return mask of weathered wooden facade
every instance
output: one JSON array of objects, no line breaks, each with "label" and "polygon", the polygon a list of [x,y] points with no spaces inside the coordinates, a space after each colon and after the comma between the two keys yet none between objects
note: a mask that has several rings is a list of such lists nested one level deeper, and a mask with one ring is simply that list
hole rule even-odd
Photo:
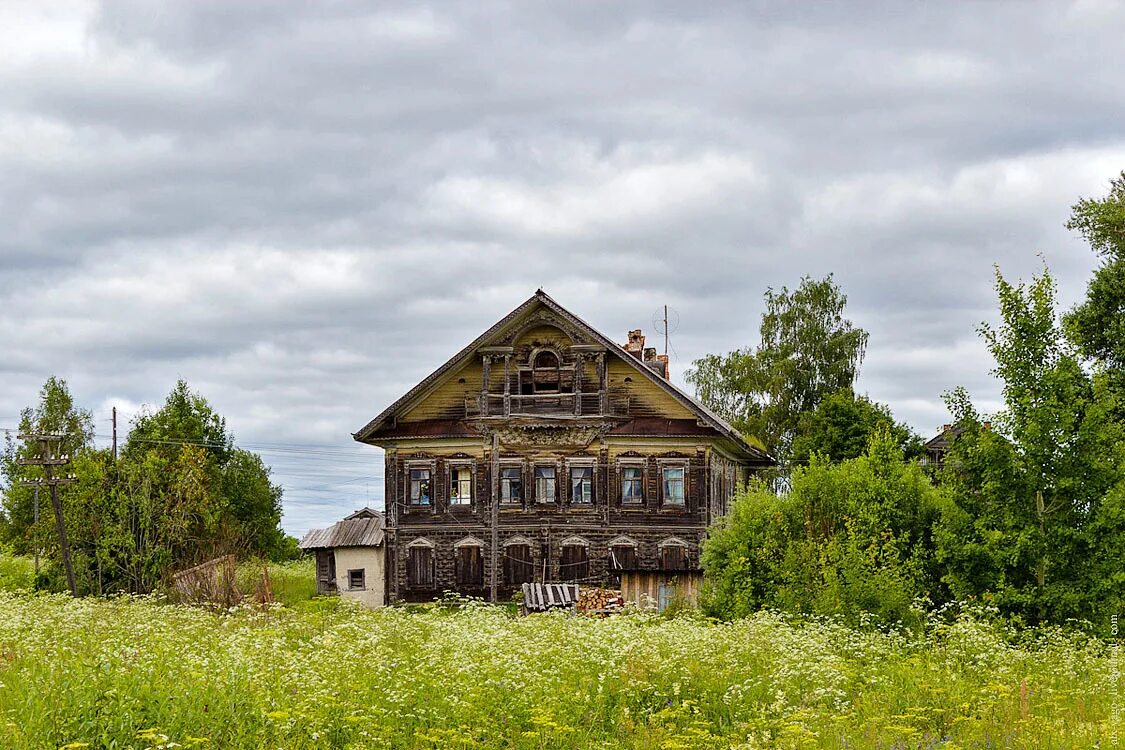
[{"label": "weathered wooden facade", "polygon": [[619,346],[539,291],[357,432],[355,440],[385,449],[385,476],[387,595],[388,601],[424,601],[449,590],[490,599],[506,599],[525,582],[569,581],[618,586],[622,570],[698,571],[699,548],[708,524],[725,512],[736,487],[772,459],[670,382],[666,358],[645,347],[640,331],[631,331],[628,344]]}]

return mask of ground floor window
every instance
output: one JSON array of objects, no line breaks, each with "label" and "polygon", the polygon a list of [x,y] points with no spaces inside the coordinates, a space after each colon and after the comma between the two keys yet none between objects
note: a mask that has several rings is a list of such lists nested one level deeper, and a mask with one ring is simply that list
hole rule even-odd
[{"label": "ground floor window", "polygon": [[688,567],[687,552],[686,548],[678,544],[669,544],[661,548],[661,569],[670,571],[683,570]]},{"label": "ground floor window", "polygon": [[531,546],[526,544],[511,544],[504,548],[504,561],[503,565],[506,586],[516,586],[534,581],[534,575]]},{"label": "ground floor window", "polygon": [[458,584],[464,586],[483,586],[483,559],[482,548],[474,544],[461,546],[456,551],[456,579]]},{"label": "ground floor window", "polygon": [[407,584],[414,587],[432,587],[434,583],[434,574],[433,551],[430,547],[424,546],[408,548],[407,573]]},{"label": "ground floor window", "polygon": [[561,550],[560,567],[560,579],[564,581],[578,581],[589,577],[589,565],[588,550],[586,546],[577,544],[569,544],[563,546]]},{"label": "ground floor window", "polygon": [[355,591],[365,590],[365,569],[352,569],[348,571],[348,590]]}]

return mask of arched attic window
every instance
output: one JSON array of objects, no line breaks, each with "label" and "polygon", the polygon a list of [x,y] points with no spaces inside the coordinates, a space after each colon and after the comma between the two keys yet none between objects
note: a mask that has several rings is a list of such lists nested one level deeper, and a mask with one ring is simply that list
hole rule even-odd
[{"label": "arched attic window", "polygon": [[532,360],[532,384],[534,393],[560,393],[560,362],[559,357],[554,351],[544,349],[535,353]]}]

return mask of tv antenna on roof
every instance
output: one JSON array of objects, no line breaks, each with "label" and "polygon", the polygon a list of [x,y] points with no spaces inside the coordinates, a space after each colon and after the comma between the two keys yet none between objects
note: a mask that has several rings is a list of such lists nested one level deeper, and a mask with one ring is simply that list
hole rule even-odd
[{"label": "tv antenna on roof", "polygon": [[669,351],[669,335],[679,329],[680,317],[677,311],[665,305],[660,309],[653,313],[652,324],[655,329],[663,335],[664,339],[664,349],[663,353],[667,355]]}]

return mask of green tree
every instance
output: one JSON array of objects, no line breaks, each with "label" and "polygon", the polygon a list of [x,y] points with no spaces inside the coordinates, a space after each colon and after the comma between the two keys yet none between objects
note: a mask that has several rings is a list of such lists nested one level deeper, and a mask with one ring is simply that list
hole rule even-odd
[{"label": "green tree", "polygon": [[830,275],[820,281],[805,277],[797,289],[767,290],[765,297],[766,309],[760,322],[760,345],[720,355],[708,355],[695,362],[686,376],[702,402],[723,416],[742,432],[757,437],[777,456],[787,457],[801,414],[814,410],[825,397],[853,385],[865,352],[868,334],[843,317],[847,299]]},{"label": "green tree", "polygon": [[905,425],[896,422],[888,406],[871,400],[865,396],[857,396],[850,387],[825,397],[814,410],[800,415],[791,449],[790,461],[799,464],[807,463],[814,454],[819,454],[834,462],[858,457],[864,454],[872,437],[880,431],[888,433],[908,459],[918,458],[924,452],[921,438]]},{"label": "green tree", "polygon": [[1063,334],[1055,308],[1055,283],[1046,269],[1029,284],[1012,285],[996,272],[1001,321],[999,328],[982,324],[981,331],[997,364],[994,371],[1003,383],[1004,409],[992,418],[992,429],[986,431],[962,388],[946,398],[961,430],[947,457],[944,481],[955,500],[939,529],[939,556],[946,568],[945,580],[956,595],[989,597],[1006,611],[1036,622],[1095,617],[1108,602],[1093,596],[1096,579],[1104,573],[1101,560],[1120,557],[1121,535],[1113,539],[1114,515],[1106,498],[1122,476],[1121,425],[1112,418],[1113,404],[1107,391],[1085,371]]},{"label": "green tree", "polygon": [[[41,490],[39,524],[34,524],[34,489],[20,486],[20,480],[42,477],[42,469],[19,464],[19,460],[37,457],[39,447],[16,440],[18,436],[8,433],[0,460],[3,500],[0,510],[0,540],[9,542],[18,554],[30,554],[37,548],[53,549],[55,543],[53,519],[45,490]],[[76,456],[93,444],[94,429],[92,416],[89,411],[78,408],[65,380],[51,376],[40,390],[36,405],[23,409],[19,423],[19,434],[40,433],[61,434],[65,436],[60,445],[61,454]],[[59,489],[65,499],[71,489],[64,487]]]},{"label": "green tree", "polygon": [[792,491],[779,495],[764,487],[751,487],[738,496],[730,512],[710,531],[701,556],[707,582],[703,605],[711,615],[726,618],[743,616],[765,606],[797,612],[840,615],[855,623],[870,616],[881,622],[912,621],[912,604],[917,597],[931,594],[940,599],[940,574],[933,556],[932,528],[940,513],[944,499],[917,463],[907,462],[895,438],[885,431],[876,431],[863,455],[834,465],[816,454],[808,467],[797,467],[792,476]]}]

